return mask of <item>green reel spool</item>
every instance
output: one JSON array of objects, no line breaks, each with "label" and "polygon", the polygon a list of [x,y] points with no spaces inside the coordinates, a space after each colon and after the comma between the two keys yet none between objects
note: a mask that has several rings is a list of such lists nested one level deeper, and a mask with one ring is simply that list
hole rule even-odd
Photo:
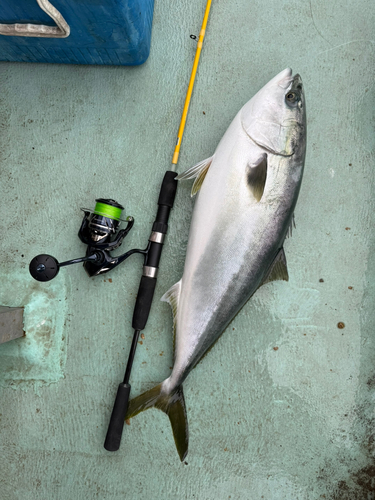
[{"label": "green reel spool", "polygon": [[122,213],[123,209],[119,204],[114,205],[110,205],[100,200],[101,201],[97,201],[96,206],[95,204],[94,214],[98,215],[119,221]]}]

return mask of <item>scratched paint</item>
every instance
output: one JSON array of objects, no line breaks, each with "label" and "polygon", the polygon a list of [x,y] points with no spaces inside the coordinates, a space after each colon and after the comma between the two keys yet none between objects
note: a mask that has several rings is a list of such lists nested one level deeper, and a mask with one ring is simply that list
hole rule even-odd
[{"label": "scratched paint", "polygon": [[[166,416],[155,410],[139,415],[126,425],[122,448],[116,455],[105,452],[103,444],[117,385],[123,375],[125,358],[131,342],[131,318],[142,262],[137,255],[105,277],[88,279],[81,266],[62,269],[53,286],[53,299],[44,285],[38,285],[39,298],[57,321],[66,315],[59,339],[64,343],[66,360],[54,383],[41,385],[37,393],[9,387],[0,354],[0,486],[6,500],[29,500],[31,490],[37,500],[148,498],[159,499],[374,500],[374,435],[375,359],[373,302],[375,269],[374,206],[374,11],[370,2],[271,0],[251,5],[245,0],[226,2],[219,0],[213,5],[181,152],[180,171],[211,155],[238,109],[271,77],[288,65],[301,74],[307,91],[308,145],[305,174],[296,213],[296,228],[284,244],[291,281],[269,283],[256,292],[208,355],[191,374],[184,388],[189,417],[190,448],[186,463],[180,465]],[[16,304],[20,291],[25,298],[32,285],[26,271],[29,260],[43,251],[63,260],[83,255],[86,249],[77,237],[82,215],[80,206],[93,206],[95,197],[113,197],[126,207],[125,214],[135,216],[135,227],[124,243],[125,249],[146,246],[157,200],[157,186],[170,162],[195,48],[189,34],[198,32],[204,8],[200,2],[156,2],[150,60],[143,66],[135,68],[96,68],[44,65],[2,64],[0,76],[1,171],[0,193],[4,208],[1,269],[2,297]],[[166,378],[172,365],[172,320],[169,307],[157,300],[181,277],[193,203],[189,183],[179,186],[150,319],[138,348],[131,384],[136,395]],[[14,356],[13,377],[25,378],[21,357]],[[66,308],[61,311],[56,302],[64,296]],[[42,316],[42,307],[34,308],[35,318]],[[52,374],[52,359],[43,365]]]},{"label": "scratched paint", "polygon": [[67,319],[66,304],[66,288],[64,279],[52,282],[46,286],[30,280],[26,269],[20,271],[10,264],[7,271],[1,274],[0,303],[9,306],[24,306],[24,328],[26,336],[4,345],[0,352],[0,361],[1,371],[0,384],[4,387],[20,388],[27,390],[32,386],[37,392],[41,386],[59,381],[64,375],[64,369],[66,357],[66,335],[64,325]]}]

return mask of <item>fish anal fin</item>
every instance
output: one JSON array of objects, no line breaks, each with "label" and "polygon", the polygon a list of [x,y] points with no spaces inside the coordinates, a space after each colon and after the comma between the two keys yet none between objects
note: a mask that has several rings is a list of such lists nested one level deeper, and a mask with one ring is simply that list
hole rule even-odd
[{"label": "fish anal fin", "polygon": [[176,283],[162,296],[161,301],[166,302],[170,305],[172,309],[173,319],[173,353],[175,350],[175,340],[177,324],[177,315],[179,300],[181,291],[182,279]]},{"label": "fish anal fin", "polygon": [[188,450],[188,425],[186,409],[184,398],[183,389],[181,386],[169,393],[163,390],[164,382],[140,395],[130,401],[127,413],[124,419],[129,419],[135,416],[141,412],[150,408],[156,408],[162,411],[168,415],[170,421],[177,450],[181,461],[185,460]]},{"label": "fish anal fin", "polygon": [[263,194],[267,176],[267,154],[261,154],[257,160],[253,163],[247,165],[246,170],[247,183],[255,199],[259,202]]},{"label": "fish anal fin", "polygon": [[210,166],[214,157],[213,156],[199,163],[176,177],[177,180],[184,180],[196,178],[192,188],[191,194],[192,198],[200,189]]},{"label": "fish anal fin", "polygon": [[278,253],[276,257],[270,267],[269,271],[266,276],[261,285],[263,285],[272,281],[279,280],[283,280],[288,281],[289,279],[285,254],[283,248],[281,248]]}]

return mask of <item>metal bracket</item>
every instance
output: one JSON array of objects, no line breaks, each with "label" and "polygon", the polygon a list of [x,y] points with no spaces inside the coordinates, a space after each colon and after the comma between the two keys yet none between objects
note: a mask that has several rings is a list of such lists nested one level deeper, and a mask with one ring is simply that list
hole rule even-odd
[{"label": "metal bracket", "polygon": [[47,0],[36,0],[41,9],[49,15],[55,22],[57,26],[52,26],[29,24],[22,24],[18,23],[14,24],[0,24],[0,35],[15,36],[41,37],[50,38],[65,38],[69,36],[70,32],[70,28],[69,26],[59,11]]},{"label": "metal bracket", "polygon": [[17,338],[23,337],[25,333],[23,329],[23,315],[24,307],[10,307],[0,306],[0,344],[4,343]]}]

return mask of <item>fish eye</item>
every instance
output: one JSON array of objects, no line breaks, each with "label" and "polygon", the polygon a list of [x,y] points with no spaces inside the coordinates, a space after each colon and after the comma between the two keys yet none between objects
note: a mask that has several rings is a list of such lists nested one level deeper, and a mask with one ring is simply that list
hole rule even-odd
[{"label": "fish eye", "polygon": [[296,93],[292,92],[291,92],[286,95],[286,99],[291,102],[294,102],[296,98]]}]

